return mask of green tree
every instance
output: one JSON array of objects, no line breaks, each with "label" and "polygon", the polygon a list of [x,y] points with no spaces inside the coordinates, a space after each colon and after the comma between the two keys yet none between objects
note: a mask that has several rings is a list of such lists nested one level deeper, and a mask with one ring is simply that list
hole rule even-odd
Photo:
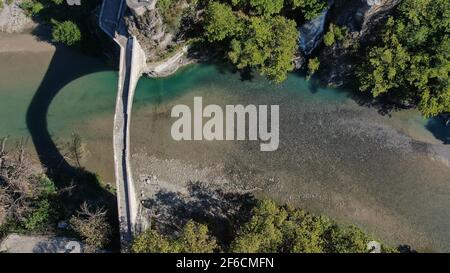
[{"label": "green tree", "polygon": [[50,203],[48,199],[43,199],[35,203],[35,207],[28,217],[24,220],[24,226],[28,231],[37,232],[43,231],[49,229],[49,225],[51,222],[51,220],[55,213],[52,208]]},{"label": "green tree", "polygon": [[290,5],[291,5],[291,8],[295,10],[299,10],[304,16],[306,20],[311,20],[315,18],[321,14],[325,9],[327,5],[326,1],[320,0],[288,0]]},{"label": "green tree", "polygon": [[320,61],[318,57],[313,58],[309,59],[308,64],[308,78],[309,78],[319,70],[320,65]]},{"label": "green tree", "polygon": [[367,245],[370,241],[367,235],[358,228],[352,226],[343,228],[335,226],[330,230],[330,241],[333,243],[329,245],[329,252],[340,253],[363,253],[368,252]]},{"label": "green tree", "polygon": [[232,5],[239,8],[243,10],[249,9],[253,15],[263,15],[267,16],[280,13],[280,12],[284,6],[284,0],[232,0]]},{"label": "green tree", "polygon": [[67,45],[71,46],[77,43],[81,40],[81,33],[78,27],[74,22],[70,21],[65,21],[61,23],[54,20],[53,19],[53,23],[54,25],[52,31],[52,40],[55,42],[60,42]]},{"label": "green tree", "polygon": [[334,44],[337,41],[341,42],[340,41],[344,40],[345,36],[345,29],[340,27],[333,24],[330,24],[329,29],[327,32],[324,36],[324,42],[326,46],[330,46]]},{"label": "green tree", "polygon": [[175,244],[171,239],[166,236],[162,235],[155,230],[151,229],[148,229],[134,239],[132,246],[132,251],[136,253],[176,253],[180,251],[179,245]]},{"label": "green tree", "polygon": [[27,0],[20,3],[20,7],[24,10],[28,16],[34,16],[41,12],[44,8],[43,4],[39,2],[31,0]]},{"label": "green tree", "polygon": [[180,235],[175,238],[170,238],[167,236],[161,234],[155,230],[149,229],[145,231],[134,240],[132,247],[132,251],[138,253],[211,253],[218,248],[216,241],[216,239],[208,234],[208,229],[206,225],[200,224],[190,220],[184,227]]},{"label": "green tree", "polygon": [[416,104],[425,117],[435,116],[440,113],[450,111],[450,83],[449,79],[450,65],[450,18],[448,6],[448,0],[413,0],[401,2],[398,7],[396,17],[390,17],[387,21],[378,44],[368,48],[366,58],[362,65],[358,67],[357,74],[360,84],[360,90],[371,92],[374,97],[382,95],[389,95],[398,100],[412,102]]},{"label": "green tree", "polygon": [[186,224],[180,237],[177,241],[180,246],[180,251],[184,253],[212,253],[217,247],[216,239],[212,237],[208,234],[208,229],[206,225],[200,224],[190,220]]},{"label": "green tree", "polygon": [[[240,228],[230,247],[230,252],[259,253],[275,252],[288,253],[319,253],[323,252],[330,253],[362,253],[367,252],[367,245],[369,238],[364,232],[355,227],[340,227],[324,216],[317,216],[306,212],[302,210],[289,207],[282,207],[270,200],[261,200],[253,210],[251,219],[244,226]],[[382,250],[392,252],[396,250],[384,247]]]},{"label": "green tree", "polygon": [[207,39],[211,42],[221,41],[227,38],[231,37],[235,35],[239,32],[240,26],[238,19],[233,12],[230,6],[225,4],[213,1],[208,6],[205,13],[205,28]]},{"label": "green tree", "polygon": [[278,206],[272,200],[261,200],[252,212],[252,217],[248,223],[247,223],[239,230],[235,239],[232,243],[230,249],[231,252],[246,253],[264,253],[279,252],[281,246],[283,242],[283,235],[282,228],[285,223],[288,216],[286,211]]},{"label": "green tree", "polygon": [[244,33],[231,41],[230,49],[228,56],[232,63],[236,65],[238,69],[249,68],[255,68],[259,70],[261,74],[273,81],[277,82],[281,82],[285,80],[288,72],[293,70],[294,66],[292,61],[294,57],[297,47],[298,33],[295,22],[287,19],[281,16],[277,16],[269,18],[252,17],[248,19]]}]

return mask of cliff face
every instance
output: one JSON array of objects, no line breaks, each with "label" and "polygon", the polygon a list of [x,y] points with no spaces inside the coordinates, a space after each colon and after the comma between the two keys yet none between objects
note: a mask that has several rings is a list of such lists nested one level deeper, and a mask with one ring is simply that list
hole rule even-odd
[{"label": "cliff face", "polygon": [[[180,49],[184,41],[184,36],[183,29],[188,27],[186,20],[182,23],[183,20],[195,10],[188,0],[172,0],[169,6],[163,7],[158,6],[156,1],[149,0],[148,4],[144,7],[139,6],[135,9],[130,8],[131,12],[125,17],[125,22],[131,35],[136,36],[146,55],[148,63],[157,62],[167,58],[173,53]],[[138,1],[136,0],[127,0],[127,3]]]},{"label": "cliff face", "polygon": [[324,48],[320,54],[320,58],[322,62],[322,70],[319,76],[322,80],[330,85],[337,86],[344,84],[353,74],[353,68],[355,60],[352,60],[350,52],[353,45],[364,44],[376,38],[376,27],[390,14],[401,0],[335,0],[334,4],[330,9],[328,21],[339,26],[346,26],[349,32],[346,43],[338,43],[330,47]]},{"label": "cliff face", "polygon": [[168,46],[172,44],[173,35],[166,31],[166,27],[163,21],[162,17],[157,9],[153,9],[147,11],[141,15],[131,14],[125,17],[125,22],[128,28],[129,33],[137,38],[147,56],[147,62],[151,62],[156,60],[166,51]]},{"label": "cliff face", "polygon": [[335,0],[335,2],[330,13],[331,21],[341,26],[347,26],[351,32],[358,32],[361,37],[365,37],[373,28],[375,26],[401,1],[399,0]]}]

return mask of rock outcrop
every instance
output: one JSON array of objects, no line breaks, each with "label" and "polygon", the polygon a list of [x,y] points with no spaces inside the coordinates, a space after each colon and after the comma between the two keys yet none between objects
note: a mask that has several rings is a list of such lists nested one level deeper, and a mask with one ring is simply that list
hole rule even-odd
[{"label": "rock outcrop", "polygon": [[10,33],[21,32],[32,25],[32,20],[26,16],[25,12],[20,8],[20,4],[23,0],[15,0],[10,4],[3,0],[3,8],[0,8],[0,31]]},{"label": "rock outcrop", "polygon": [[128,28],[129,33],[137,38],[147,57],[147,62],[152,62],[158,60],[172,43],[173,37],[171,33],[167,32],[162,17],[157,9],[155,9],[146,11],[143,15],[132,14],[125,17],[125,22]]},{"label": "rock outcrop", "polygon": [[330,12],[330,20],[340,26],[346,26],[352,32],[357,32],[360,37],[364,37],[371,32],[376,25],[391,12],[394,7],[401,1],[399,0],[336,0]]},{"label": "rock outcrop", "polygon": [[330,47],[324,48],[320,54],[321,64],[322,69],[319,76],[321,80],[331,86],[339,86],[344,84],[353,74],[355,60],[352,60],[350,52],[353,46],[359,44],[365,44],[373,38],[378,37],[375,35],[376,28],[393,10],[400,0],[335,0],[334,4],[330,9],[328,21],[333,24],[347,28],[348,34],[345,43],[337,43]]}]

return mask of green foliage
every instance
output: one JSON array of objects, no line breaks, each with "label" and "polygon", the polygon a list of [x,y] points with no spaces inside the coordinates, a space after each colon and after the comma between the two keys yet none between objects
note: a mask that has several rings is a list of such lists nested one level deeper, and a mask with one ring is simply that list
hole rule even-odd
[{"label": "green foliage", "polygon": [[51,0],[54,4],[59,5],[63,3],[65,1],[63,0]]},{"label": "green foliage", "polygon": [[135,239],[132,246],[132,251],[136,253],[177,253],[179,249],[179,246],[173,242],[170,238],[159,233],[155,230],[151,229],[148,229],[141,234],[137,237]]},{"label": "green foliage", "polygon": [[292,61],[294,55],[296,51],[298,34],[295,22],[280,16],[269,18],[251,17],[246,24],[247,25],[242,34],[234,38],[231,42],[228,56],[231,61],[238,69],[251,68],[256,68],[269,79],[276,82],[281,82],[285,80],[288,72],[294,69]]},{"label": "green foliage", "polygon": [[76,44],[77,43],[81,40],[81,33],[78,27],[74,22],[70,21],[65,21],[61,23],[53,20],[52,38],[54,42],[60,42],[67,45],[71,46]]},{"label": "green foliage", "polygon": [[0,10],[3,9],[4,5],[3,0],[0,0]]},{"label": "green foliage", "polygon": [[44,8],[44,5],[40,2],[31,0],[27,0],[20,3],[20,8],[21,8],[25,11],[28,16],[34,16],[41,12]]},{"label": "green foliage", "polygon": [[233,12],[230,6],[225,4],[212,1],[208,6],[205,13],[205,27],[206,35],[207,39],[211,42],[221,41],[226,38],[231,37],[235,35],[239,32],[241,27],[238,19]]},{"label": "green foliage", "polygon": [[135,239],[132,246],[132,251],[138,253],[211,253],[218,247],[215,238],[208,235],[208,230],[207,226],[192,221],[188,221],[181,234],[178,238],[172,239],[159,233],[155,230],[149,229]]},{"label": "green foliage", "polygon": [[322,252],[333,253],[363,253],[367,252],[367,244],[371,239],[359,229],[355,227],[348,227],[340,228],[329,219],[323,216],[316,216],[308,213],[302,210],[286,207],[277,206],[273,201],[268,200],[264,200],[259,202],[253,211],[251,220],[239,230],[235,239],[232,243],[230,248],[230,252],[258,253],[276,252],[289,253],[318,253]]},{"label": "green foliage", "polygon": [[318,57],[313,58],[309,59],[308,64],[308,78],[309,78],[319,70],[320,65],[320,61]]},{"label": "green foliage", "polygon": [[206,225],[196,223],[192,221],[188,221],[188,223],[186,224],[180,237],[178,240],[178,244],[180,247],[180,252],[185,253],[211,253],[217,248],[217,244],[215,239],[208,235],[208,229]]},{"label": "green foliage", "polygon": [[258,15],[271,15],[280,13],[280,12],[284,5],[284,0],[232,0],[233,5],[242,7],[249,6],[253,12],[254,13]]},{"label": "green foliage", "polygon": [[[242,10],[234,11],[230,5],[213,1],[208,6],[205,15],[205,31],[206,39],[210,42],[222,42],[227,50],[228,59],[239,69],[256,69],[263,75],[275,82],[281,82],[285,80],[288,72],[293,70],[294,66],[292,61],[297,50],[298,36],[298,31],[295,22],[279,15],[272,16],[271,14],[278,13],[282,7],[283,1],[269,1],[271,4],[263,5],[266,1],[253,1],[235,0],[231,3],[236,7],[241,8],[249,6],[255,11],[247,15]],[[257,16],[262,13],[264,16]]]},{"label": "green foliage", "polygon": [[29,231],[34,232],[46,230],[51,222],[52,218],[53,215],[54,217],[54,212],[48,199],[41,199],[37,204],[37,206],[30,215],[30,216],[25,219],[24,223],[24,227]]},{"label": "green foliage", "polygon": [[46,176],[42,175],[40,179],[40,183],[39,187],[40,189],[40,194],[42,197],[46,197],[46,198],[54,196],[57,194],[57,189],[53,181],[51,180]]},{"label": "green foliage", "polygon": [[321,14],[325,9],[327,5],[326,1],[320,0],[288,0],[292,8],[292,9],[301,11],[302,12],[306,20],[311,20],[315,18]]},{"label": "green foliage", "polygon": [[265,200],[260,202],[253,210],[251,220],[238,232],[237,237],[232,243],[230,248],[231,252],[253,253],[276,252],[280,251],[280,247],[283,243],[283,234],[282,227],[286,222],[288,214],[285,210],[279,207],[274,202],[267,200]]},{"label": "green foliage", "polygon": [[339,42],[344,40],[345,38],[346,32],[345,28],[342,28],[333,24],[330,24],[328,32],[324,35],[324,42],[326,46],[331,46],[337,41]]},{"label": "green foliage", "polygon": [[[174,238],[163,235],[155,230],[150,229],[135,238],[132,247],[132,252],[143,253],[201,253],[217,251],[224,251],[234,253],[273,253],[277,252],[284,253],[363,253],[368,252],[367,245],[372,239],[356,227],[340,227],[326,217],[313,215],[300,209],[287,206],[279,206],[272,200],[262,200],[253,208],[251,219],[241,227],[236,227],[238,230],[228,249],[219,249],[215,239],[209,235],[207,226],[190,221],[185,225],[180,235]],[[396,252],[396,250],[382,245],[382,252]]]},{"label": "green foliage", "polygon": [[353,226],[349,227],[341,228],[334,226],[330,232],[330,240],[334,243],[330,244],[331,252],[338,253],[360,253],[367,252],[367,243],[370,241],[367,235],[358,228]]},{"label": "green foliage", "polygon": [[168,9],[169,9],[170,6],[172,2],[172,0],[158,0],[157,5],[158,8],[163,12],[164,12]]},{"label": "green foliage", "polygon": [[11,5],[13,2],[13,0],[6,0],[6,4],[9,5]]},{"label": "green foliage", "polygon": [[450,12],[448,8],[448,0],[412,0],[401,2],[397,9],[397,16],[388,18],[381,36],[380,43],[368,49],[366,61],[359,68],[357,72],[361,91],[370,91],[374,97],[386,94],[390,94],[400,100],[415,102],[425,117],[435,116],[440,113],[450,111],[450,81],[448,76],[450,71]]}]

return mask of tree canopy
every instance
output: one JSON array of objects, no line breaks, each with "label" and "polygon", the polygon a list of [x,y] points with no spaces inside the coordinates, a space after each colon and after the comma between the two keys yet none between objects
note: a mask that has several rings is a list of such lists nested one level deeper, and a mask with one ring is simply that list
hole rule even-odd
[{"label": "tree canopy", "polygon": [[54,24],[52,31],[52,37],[53,41],[62,43],[70,46],[75,44],[79,42],[81,39],[81,33],[78,27],[74,22],[70,21],[65,21],[61,23],[53,20]]},{"label": "tree canopy", "polygon": [[369,48],[366,60],[357,72],[360,83],[360,91],[370,91],[373,96],[390,95],[399,100],[412,102],[418,105],[419,110],[427,117],[435,116],[440,113],[450,111],[450,83],[449,79],[450,65],[450,12],[448,0],[411,0],[401,2],[397,8],[395,16],[388,19],[381,35],[380,43]]},{"label": "tree canopy", "polygon": [[152,229],[148,229],[134,240],[132,248],[132,251],[138,253],[211,253],[218,247],[215,239],[209,235],[207,226],[189,220],[184,227],[180,235],[175,238],[163,235]]},{"label": "tree canopy", "polygon": [[[361,253],[368,252],[367,245],[371,238],[358,228],[351,226],[339,226],[328,218],[324,216],[317,216],[293,207],[277,205],[273,200],[261,200],[252,210],[251,218],[243,226],[235,227],[236,231],[229,246],[218,245],[215,238],[209,235],[207,226],[189,220],[179,235],[174,238],[164,235],[153,229],[149,229],[136,238],[132,248],[134,252],[155,253],[171,253],[184,252],[205,253],[216,251],[247,253],[319,253],[323,252],[332,253]],[[394,250],[383,246],[382,250],[385,252]]]},{"label": "tree canopy", "polygon": [[288,0],[293,10],[299,11],[302,12],[306,20],[309,20],[313,19],[318,16],[324,11],[327,6],[327,5],[326,1],[320,0]]},{"label": "tree canopy", "polygon": [[[228,59],[239,69],[256,69],[267,78],[276,82],[281,82],[285,80],[289,71],[293,70],[293,60],[297,48],[298,32],[295,21],[285,18],[287,17],[271,14],[278,13],[282,6],[283,1],[269,1],[272,5],[264,5],[265,1],[256,1],[233,0],[232,4],[236,7],[247,5],[255,9],[255,13],[250,14],[246,14],[241,11],[234,11],[232,7],[228,4],[213,1],[209,3],[205,13],[205,33],[206,37],[209,42],[222,42],[227,52]],[[268,10],[263,10],[263,6]]]}]

